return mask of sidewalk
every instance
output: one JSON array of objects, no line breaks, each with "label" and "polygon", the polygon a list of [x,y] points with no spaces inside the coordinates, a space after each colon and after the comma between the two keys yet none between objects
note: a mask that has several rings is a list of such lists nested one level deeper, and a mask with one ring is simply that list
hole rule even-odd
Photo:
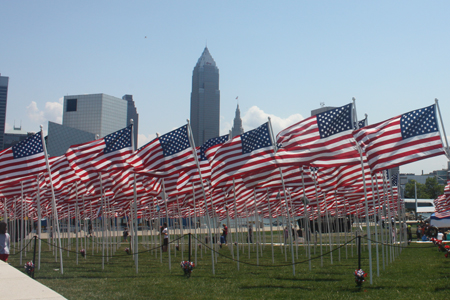
[{"label": "sidewalk", "polygon": [[42,300],[55,300],[66,299],[64,297],[33,279],[24,273],[11,266],[7,263],[0,261],[0,299],[17,300],[29,300],[33,299]]}]

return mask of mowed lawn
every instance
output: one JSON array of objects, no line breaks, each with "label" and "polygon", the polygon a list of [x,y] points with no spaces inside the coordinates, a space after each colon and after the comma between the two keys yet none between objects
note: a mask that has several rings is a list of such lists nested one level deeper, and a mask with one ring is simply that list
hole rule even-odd
[{"label": "mowed lawn", "polygon": [[[94,254],[88,248],[86,260],[79,255],[79,265],[76,264],[76,253],[63,251],[64,275],[60,274],[59,266],[46,243],[42,243],[43,251],[40,270],[36,270],[35,279],[69,299],[299,299],[439,299],[450,299],[450,259],[429,244],[412,244],[383,269],[380,246],[380,277],[376,275],[375,247],[373,247],[373,286],[368,280],[360,287],[356,286],[353,274],[358,264],[356,247],[353,248],[353,258],[350,246],[341,248],[341,256],[340,261],[338,251],[333,252],[333,265],[329,254],[324,257],[322,268],[320,258],[312,260],[312,268],[310,272],[308,262],[296,265],[296,275],[293,277],[292,266],[271,267],[272,263],[270,244],[264,248],[263,257],[259,258],[260,267],[243,264],[245,261],[256,265],[256,253],[252,246],[249,260],[247,245],[244,253],[240,252],[240,268],[238,272],[236,262],[220,255],[215,266],[215,275],[212,274],[211,258],[209,250],[201,256],[199,251],[197,265],[190,278],[185,277],[180,266],[181,252],[172,250],[172,269],[168,268],[168,253],[163,253],[163,260],[150,253],[141,245],[139,257],[139,273],[137,274],[132,256],[126,254],[124,249],[130,245],[122,244],[112,257],[105,261],[105,267],[102,271],[101,251]],[[275,265],[290,264],[292,255],[288,251],[287,260],[279,247],[275,247]],[[33,258],[30,250],[20,266],[18,254],[11,256],[9,262],[14,266],[24,271],[23,264]],[[368,250],[363,247],[362,260],[362,269],[369,273]],[[306,259],[305,250],[299,246],[297,262]],[[223,255],[231,256],[229,248],[225,246],[218,251]],[[312,248],[312,257],[318,256],[321,250],[317,246],[315,256]],[[188,251],[184,251],[184,259],[187,260]],[[324,246],[324,253],[328,251]]]}]

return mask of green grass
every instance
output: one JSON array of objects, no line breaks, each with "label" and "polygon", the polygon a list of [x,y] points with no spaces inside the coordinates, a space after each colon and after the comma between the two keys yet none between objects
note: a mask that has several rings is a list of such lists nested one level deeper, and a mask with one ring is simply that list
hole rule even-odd
[{"label": "green grass", "polygon": [[[324,256],[324,266],[320,267],[320,259],[312,260],[312,272],[306,263],[296,265],[296,276],[292,275],[292,267],[258,267],[241,264],[238,272],[236,263],[224,257],[219,257],[215,269],[215,275],[212,274],[210,250],[203,254],[203,259],[198,253],[198,265],[189,279],[184,276],[180,267],[181,253],[177,251],[177,257],[172,253],[172,269],[169,271],[167,252],[163,257],[163,263],[151,253],[140,253],[139,258],[139,274],[136,273],[132,256],[125,254],[124,249],[127,245],[123,244],[102,270],[101,256],[91,256],[91,249],[87,251],[87,259],[79,257],[79,265],[75,264],[75,253],[63,253],[64,267],[64,274],[60,275],[59,264],[48,250],[48,244],[42,243],[43,251],[40,271],[36,270],[35,279],[69,299],[295,299],[299,298],[322,299],[393,299],[448,299],[450,284],[450,258],[446,259],[443,253],[437,251],[437,247],[423,248],[412,248],[427,246],[413,244],[408,248],[404,249],[398,257],[376,276],[376,260],[374,254],[373,265],[374,270],[373,285],[367,280],[360,289],[356,286],[353,273],[357,266],[356,248],[352,249],[355,256],[351,257],[351,249],[349,246],[347,260],[345,248],[341,248],[341,258],[339,262],[337,250],[333,255],[334,264],[330,264],[330,255]],[[271,247],[266,245],[260,264],[271,265]],[[256,263],[256,256],[252,246],[251,259],[248,259],[247,246],[244,253],[240,252],[240,257],[243,262]],[[277,246],[275,253],[275,264],[286,264],[285,255]],[[19,256],[10,256],[9,263],[23,271],[23,266],[19,265]],[[368,273],[368,253],[363,251],[362,268]],[[299,261],[305,260],[305,250],[299,246]],[[230,257],[229,248],[223,247],[219,252]],[[32,259],[32,252],[28,252],[22,263]],[[320,252],[320,247],[316,247],[316,257]],[[187,261],[187,250],[183,257]],[[287,261],[291,261],[290,252]],[[140,251],[146,250],[142,246]]]}]

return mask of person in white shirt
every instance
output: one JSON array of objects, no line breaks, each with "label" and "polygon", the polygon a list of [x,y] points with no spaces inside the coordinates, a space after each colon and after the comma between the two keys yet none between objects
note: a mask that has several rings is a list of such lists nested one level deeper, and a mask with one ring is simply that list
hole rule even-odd
[{"label": "person in white shirt", "polygon": [[163,252],[166,252],[168,248],[169,234],[167,226],[167,223],[164,223],[163,226],[163,230],[161,232],[162,235],[164,235],[164,239],[162,248]]},{"label": "person in white shirt", "polygon": [[7,262],[10,252],[9,253],[10,243],[10,235],[6,232],[7,230],[7,224],[4,222],[0,222],[0,260]]}]

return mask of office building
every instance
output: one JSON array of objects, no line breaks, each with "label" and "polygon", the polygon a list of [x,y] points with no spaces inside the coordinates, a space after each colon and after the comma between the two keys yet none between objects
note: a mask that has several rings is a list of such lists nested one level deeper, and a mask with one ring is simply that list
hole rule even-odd
[{"label": "office building", "polygon": [[244,133],[244,130],[242,124],[242,120],[240,116],[240,113],[239,104],[238,104],[236,109],[235,116],[231,133],[231,136],[232,138],[236,136],[240,135]]},{"label": "office building", "polygon": [[27,132],[23,130],[21,126],[17,128],[14,124],[14,128],[4,133],[4,149],[5,149],[9,148],[18,143],[35,134],[35,132]]},{"label": "office building", "polygon": [[[90,94],[86,95],[73,95],[64,97],[63,110],[63,124],[58,124],[53,122],[49,122],[47,144],[49,155],[54,156],[58,156],[64,154],[70,146],[83,143],[94,140],[97,137],[102,138],[107,135],[123,128],[129,125],[129,116],[132,115],[135,119],[134,123],[138,128],[138,115],[133,100],[132,95],[125,95],[123,99],[104,94]],[[137,133],[136,136],[136,146],[137,144]]]},{"label": "office building", "polygon": [[7,99],[8,91],[9,77],[1,76],[0,77],[0,145],[1,149],[5,149],[4,146],[4,139],[5,127],[6,117]]},{"label": "office building", "polygon": [[191,126],[194,139],[196,145],[201,145],[210,138],[219,137],[220,117],[220,101],[219,78],[219,70],[207,47],[206,46],[202,54],[193,70],[190,115]]},{"label": "office building", "polygon": [[128,104],[127,109],[127,126],[131,124],[131,120],[133,120],[134,126],[134,140],[135,142],[134,147],[135,151],[137,148],[138,136],[138,132],[139,116],[133,100],[133,95],[129,95],[127,94],[122,97],[123,100],[126,100]]}]

